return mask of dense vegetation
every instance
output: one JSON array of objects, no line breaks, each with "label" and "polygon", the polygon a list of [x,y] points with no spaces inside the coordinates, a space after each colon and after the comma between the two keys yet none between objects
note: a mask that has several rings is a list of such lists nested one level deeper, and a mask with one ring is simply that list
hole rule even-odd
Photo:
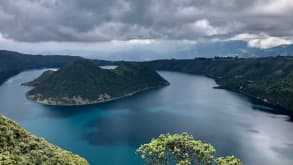
[{"label": "dense vegetation", "polygon": [[[16,52],[1,50],[0,51],[0,84],[2,83],[8,78],[22,71],[30,69],[47,68],[51,68],[60,67],[69,62],[75,60],[80,57],[74,56],[68,56],[52,55],[48,56],[40,55],[33,55],[23,54]],[[111,62],[100,60],[92,60],[98,65],[112,64],[111,63]]]},{"label": "dense vegetation", "polygon": [[28,83],[24,84],[36,87],[27,93],[27,97],[32,100],[42,103],[51,105],[78,105],[91,104],[110,100],[129,95],[148,89],[160,87],[168,85],[167,81],[154,71],[137,64],[124,64],[112,70],[99,68],[93,63],[87,60],[81,58],[64,66],[55,72],[51,71],[47,71],[37,79]]},{"label": "dense vegetation", "polygon": [[56,72],[52,70],[48,70],[46,71],[40,76],[36,79],[30,82],[22,83],[22,85],[34,87],[40,85],[40,83],[45,81],[54,73]]},{"label": "dense vegetation", "polygon": [[186,133],[176,134],[172,135],[168,134],[164,135],[164,134],[160,135],[157,139],[152,139],[150,143],[142,145],[137,149],[137,152],[145,162],[148,165],[170,165],[174,164],[179,165],[211,165],[213,162],[217,165],[242,165],[241,161],[233,156],[215,158],[215,154],[216,150],[212,145],[196,140],[190,135]]},{"label": "dense vegetation", "polygon": [[293,112],[293,57],[283,57],[254,58],[238,59],[240,58],[216,58],[210,59],[202,58],[198,58],[191,60],[160,60],[148,62],[143,62],[143,64],[157,70],[167,70],[208,76],[214,78],[219,85],[223,88],[239,92],[271,104],[273,105],[282,107]]},{"label": "dense vegetation", "polygon": [[1,115],[0,116],[0,164],[3,165],[58,165],[56,164],[65,165],[88,165],[88,162],[84,159],[70,152],[64,150],[58,147],[47,142],[43,139],[37,137],[29,133],[13,121]]}]

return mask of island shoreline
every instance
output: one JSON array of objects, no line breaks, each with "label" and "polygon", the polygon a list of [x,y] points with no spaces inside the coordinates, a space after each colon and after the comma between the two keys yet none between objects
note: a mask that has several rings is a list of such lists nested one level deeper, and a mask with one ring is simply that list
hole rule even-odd
[{"label": "island shoreline", "polygon": [[35,103],[36,103],[48,106],[55,106],[66,107],[70,107],[79,106],[79,107],[83,106],[87,106],[99,104],[106,103],[112,101],[113,101],[124,98],[132,96],[139,93],[154,89],[156,89],[168,86],[171,84],[169,83],[167,83],[167,84],[155,87],[143,88],[145,89],[137,90],[135,91],[127,94],[123,96],[115,97],[107,100],[99,101],[93,101],[92,103],[80,104],[51,104],[38,101],[31,98],[26,94],[27,95],[25,95],[27,99]]}]

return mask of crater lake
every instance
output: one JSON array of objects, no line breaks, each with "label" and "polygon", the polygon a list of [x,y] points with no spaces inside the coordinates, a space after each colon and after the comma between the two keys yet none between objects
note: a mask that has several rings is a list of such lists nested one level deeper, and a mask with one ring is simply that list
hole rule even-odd
[{"label": "crater lake", "polygon": [[170,82],[170,86],[141,93],[115,101],[88,106],[70,107],[44,106],[30,101],[25,98],[25,94],[30,88],[20,84],[32,80],[40,75],[44,70],[29,70],[21,73],[9,79],[0,86],[0,112],[19,123],[26,129],[32,133],[43,138],[52,143],[85,157],[93,165],[103,164],[112,165],[119,165],[123,164],[132,165],[144,164],[135,153],[136,148],[141,144],[146,143],[163,133],[178,133],[187,132],[191,134],[197,139],[215,146],[217,156],[234,155],[240,158],[246,165],[258,165],[262,164],[271,165],[279,164],[286,165],[292,165],[293,159],[293,124],[288,116],[279,114],[279,110],[256,104],[246,97],[226,90],[212,88],[218,86],[213,79],[205,77],[173,72],[159,72],[166,80]]}]

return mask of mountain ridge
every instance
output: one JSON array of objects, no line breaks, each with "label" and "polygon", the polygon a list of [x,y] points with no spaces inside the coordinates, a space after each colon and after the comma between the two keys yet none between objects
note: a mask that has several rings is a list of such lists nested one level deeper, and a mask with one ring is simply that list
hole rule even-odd
[{"label": "mountain ridge", "polygon": [[[81,57],[77,56],[55,55],[37,55],[25,54],[17,52],[4,50],[0,50],[0,85],[4,82],[10,77],[19,73],[23,71],[31,69],[52,68],[58,68],[68,63]],[[112,63],[111,61],[99,60],[93,60],[95,64],[99,66],[104,65],[111,65]]]}]

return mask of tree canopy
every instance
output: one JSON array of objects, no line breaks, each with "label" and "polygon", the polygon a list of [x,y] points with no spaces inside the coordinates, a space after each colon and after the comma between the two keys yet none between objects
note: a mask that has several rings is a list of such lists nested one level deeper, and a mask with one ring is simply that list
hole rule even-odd
[{"label": "tree canopy", "polygon": [[199,140],[195,140],[192,135],[185,133],[180,134],[163,134],[156,138],[152,139],[150,143],[141,145],[137,150],[137,152],[141,157],[147,165],[169,165],[173,164],[180,165],[211,165],[213,162],[217,165],[242,165],[241,161],[233,156],[229,156],[225,157],[215,158],[215,154],[216,150],[211,144],[205,143]]}]

